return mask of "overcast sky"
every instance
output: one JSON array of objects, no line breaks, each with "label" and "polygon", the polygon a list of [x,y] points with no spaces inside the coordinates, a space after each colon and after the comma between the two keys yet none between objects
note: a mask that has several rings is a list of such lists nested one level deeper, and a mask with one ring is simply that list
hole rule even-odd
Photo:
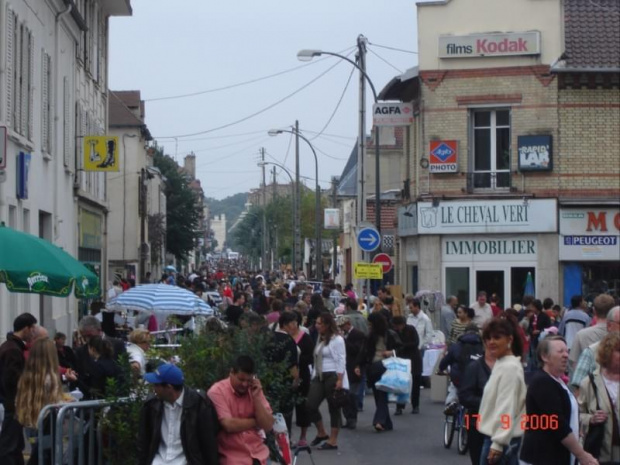
[{"label": "overcast sky", "polygon": [[[197,175],[207,196],[219,199],[258,187],[261,180],[261,169],[257,166],[261,147],[265,148],[267,160],[283,164],[294,173],[294,146],[288,133],[272,138],[266,134],[270,128],[289,128],[297,118],[304,135],[311,139],[318,153],[320,185],[329,188],[331,176],[340,175],[356,139],[358,111],[358,73],[354,72],[347,87],[353,66],[334,57],[316,58],[308,64],[297,60],[296,55],[300,49],[320,49],[354,56],[357,36],[363,33],[370,42],[366,69],[378,92],[395,76],[417,64],[417,55],[383,48],[388,47],[413,52],[417,51],[415,0],[313,0],[309,2],[274,0],[247,0],[225,1],[203,0],[131,0],[133,17],[110,19],[110,90],[139,90],[146,103],[146,123],[157,142],[179,162],[192,150],[197,156]],[[307,185],[314,187],[314,157],[301,141],[301,175]],[[285,72],[277,76],[223,90],[219,89]],[[208,92],[190,97],[156,100],[204,91]],[[368,88],[368,131],[372,98]],[[289,183],[285,172],[277,176],[280,183]]]}]

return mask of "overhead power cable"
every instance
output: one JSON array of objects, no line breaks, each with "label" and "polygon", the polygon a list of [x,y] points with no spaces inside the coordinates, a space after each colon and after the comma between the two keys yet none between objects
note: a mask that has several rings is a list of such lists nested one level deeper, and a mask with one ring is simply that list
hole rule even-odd
[{"label": "overhead power cable", "polygon": [[397,48],[388,46],[381,45],[373,43],[368,42],[368,46],[369,45],[390,50],[397,51],[405,53],[414,54],[418,54],[418,52],[407,50]]},{"label": "overhead power cable", "polygon": [[209,133],[239,124],[263,113],[273,108],[294,96],[314,83],[341,63],[343,62],[339,59],[333,65],[298,89],[266,107],[251,114],[245,117],[223,125],[210,129],[187,134],[167,136],[160,136],[163,138],[182,138],[195,136]]},{"label": "overhead power cable", "polygon": [[[145,99],[145,102],[150,102],[185,98],[232,89],[238,87],[251,84],[289,73],[312,65],[329,58],[330,57],[325,57],[289,69],[246,81],[221,87],[183,94],[171,96],[160,97],[148,99]],[[350,52],[354,47],[350,47],[339,53]]]},{"label": "overhead power cable", "polygon": [[382,61],[394,69],[399,73],[401,74],[404,72],[401,70],[393,65],[385,59],[375,52],[370,48],[369,47],[368,51],[377,57]]},{"label": "overhead power cable", "polygon": [[356,69],[355,67],[351,67],[351,71],[348,78],[344,88],[338,101],[333,111],[328,120],[321,130],[308,140],[314,140],[320,136],[325,131],[332,121],[342,102],[345,94],[348,88],[352,78],[353,74]]}]

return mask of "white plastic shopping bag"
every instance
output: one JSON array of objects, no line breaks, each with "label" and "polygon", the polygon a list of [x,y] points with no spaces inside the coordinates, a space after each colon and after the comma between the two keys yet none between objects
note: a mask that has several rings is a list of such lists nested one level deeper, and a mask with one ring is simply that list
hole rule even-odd
[{"label": "white plastic shopping bag", "polygon": [[280,450],[282,457],[287,465],[290,465],[292,462],[292,455],[290,446],[289,435],[286,423],[284,418],[281,413],[274,414],[274,419],[273,430],[276,436],[276,443]]},{"label": "white plastic shopping bag", "polygon": [[395,357],[391,357],[383,360],[382,362],[386,370],[379,381],[374,385],[378,389],[389,393],[400,394],[409,394],[411,391],[412,380],[411,371],[411,360]]}]

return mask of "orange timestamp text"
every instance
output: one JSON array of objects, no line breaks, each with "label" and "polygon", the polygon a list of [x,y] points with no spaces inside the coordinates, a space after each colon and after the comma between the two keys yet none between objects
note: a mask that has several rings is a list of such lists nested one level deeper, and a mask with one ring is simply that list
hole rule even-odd
[{"label": "orange timestamp text", "polygon": [[[520,420],[520,429],[524,431],[529,430],[558,430],[558,414],[522,414]],[[471,424],[475,424],[476,429],[478,429],[482,418],[480,414],[464,414],[464,425],[468,430]],[[499,416],[501,424],[501,428],[507,430],[512,428],[513,424],[512,416],[508,414],[503,414]]]}]

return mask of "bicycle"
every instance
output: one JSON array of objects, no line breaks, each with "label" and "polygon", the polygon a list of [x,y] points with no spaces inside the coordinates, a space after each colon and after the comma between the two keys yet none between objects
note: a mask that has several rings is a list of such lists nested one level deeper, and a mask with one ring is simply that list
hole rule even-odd
[{"label": "bicycle", "polygon": [[452,415],[446,415],[444,425],[444,446],[447,450],[450,448],[456,431],[458,430],[457,439],[457,450],[460,455],[466,454],[468,449],[467,431],[465,417],[467,414],[467,410],[463,406],[459,404],[456,413]]}]

